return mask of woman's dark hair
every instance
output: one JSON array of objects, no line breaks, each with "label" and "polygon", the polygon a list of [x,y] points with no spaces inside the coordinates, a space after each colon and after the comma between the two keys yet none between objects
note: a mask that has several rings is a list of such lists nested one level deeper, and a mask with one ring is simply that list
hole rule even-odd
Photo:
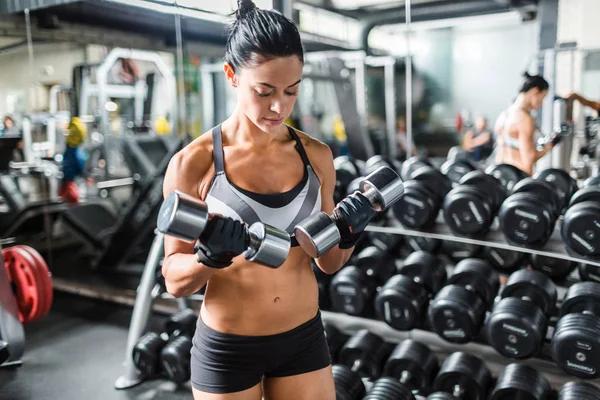
[{"label": "woman's dark hair", "polygon": [[534,88],[536,88],[540,91],[548,90],[549,86],[548,82],[540,75],[530,75],[527,71],[523,75],[525,80],[520,89],[520,93],[525,93]]},{"label": "woman's dark hair", "polygon": [[238,9],[235,14],[236,18],[230,28],[226,48],[225,59],[237,72],[242,66],[250,67],[270,59],[295,55],[304,63],[304,52],[301,41],[299,31],[292,21],[277,11],[258,9],[251,0],[238,0]]}]

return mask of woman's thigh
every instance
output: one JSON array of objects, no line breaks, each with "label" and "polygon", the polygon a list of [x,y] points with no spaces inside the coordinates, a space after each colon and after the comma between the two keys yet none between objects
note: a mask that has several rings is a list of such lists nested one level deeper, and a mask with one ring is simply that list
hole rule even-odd
[{"label": "woman's thigh", "polygon": [[264,400],[336,400],[334,383],[331,366],[306,373],[284,377],[279,377],[265,378],[263,384],[264,396]]}]

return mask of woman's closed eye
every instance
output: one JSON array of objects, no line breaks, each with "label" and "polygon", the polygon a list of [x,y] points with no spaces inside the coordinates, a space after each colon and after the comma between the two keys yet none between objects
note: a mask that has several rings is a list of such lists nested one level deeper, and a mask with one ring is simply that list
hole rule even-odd
[{"label": "woman's closed eye", "polygon": [[[261,97],[267,97],[273,94],[274,93],[273,91],[268,93],[264,93],[257,91],[255,91],[258,96]],[[286,90],[285,94],[289,96],[295,96],[299,93],[297,91],[293,92],[287,92]]]}]

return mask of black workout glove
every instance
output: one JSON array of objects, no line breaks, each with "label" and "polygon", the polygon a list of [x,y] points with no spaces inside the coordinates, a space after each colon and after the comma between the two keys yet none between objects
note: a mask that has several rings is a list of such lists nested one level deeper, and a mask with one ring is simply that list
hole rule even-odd
[{"label": "black workout glove", "polygon": [[333,215],[341,235],[341,240],[338,246],[342,249],[347,249],[353,247],[360,238],[365,228],[377,212],[365,196],[359,193],[355,193],[348,196],[338,203],[333,212]]},{"label": "black workout glove", "polygon": [[199,262],[209,267],[222,269],[232,264],[232,259],[241,254],[247,249],[247,237],[245,224],[232,218],[218,217],[212,217],[208,222],[195,247],[195,251]]},{"label": "black workout glove", "polygon": [[564,139],[564,135],[560,134],[562,133],[557,133],[552,139],[551,142],[552,146],[556,146],[558,144]]}]

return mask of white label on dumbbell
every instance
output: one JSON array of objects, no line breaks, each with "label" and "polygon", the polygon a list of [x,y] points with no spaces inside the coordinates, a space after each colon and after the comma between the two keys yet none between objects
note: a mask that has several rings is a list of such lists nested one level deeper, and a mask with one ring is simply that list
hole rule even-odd
[{"label": "white label on dumbbell", "polygon": [[452,218],[457,226],[460,227],[462,226],[462,224],[460,220],[457,215],[458,214],[453,213],[452,216]]},{"label": "white label on dumbbell", "polygon": [[600,222],[598,220],[594,220],[593,223],[596,228],[600,229]]},{"label": "white label on dumbbell", "polygon": [[567,367],[574,370],[588,374],[593,375],[595,375],[596,371],[596,369],[588,366],[575,363],[572,362],[567,360]]},{"label": "white label on dumbbell", "polygon": [[386,321],[389,322],[391,321],[391,314],[390,305],[388,301],[384,302],[384,316]]},{"label": "white label on dumbbell", "polygon": [[468,251],[454,251],[456,252],[452,252],[452,257],[455,258],[468,258],[470,254]]},{"label": "white label on dumbbell", "polygon": [[515,348],[511,346],[504,346],[504,349],[509,353],[515,355],[519,354],[518,350]]},{"label": "white label on dumbbell", "polygon": [[355,296],[357,294],[356,289],[352,286],[340,285],[339,287],[338,285],[336,291],[337,289],[338,294],[343,295]]},{"label": "white label on dumbbell", "polygon": [[444,330],[443,333],[444,337],[451,338],[463,338],[466,336],[464,330],[460,329],[456,330]]},{"label": "white label on dumbbell", "polygon": [[503,326],[503,329],[509,332],[517,334],[523,337],[528,337],[528,332],[524,329],[516,327],[515,326],[504,323],[503,322],[502,328]]},{"label": "white label on dumbbell", "polygon": [[415,219],[408,215],[404,214],[402,216],[404,220],[411,224],[415,224]]},{"label": "white label on dumbbell", "polygon": [[516,215],[533,221],[535,222],[539,222],[539,220],[538,216],[535,215],[519,209],[516,209],[515,212]]},{"label": "white label on dumbbell", "polygon": [[479,224],[483,224],[483,220],[480,213],[475,205],[472,201],[469,201],[468,204],[471,211],[474,216]]},{"label": "white label on dumbbell", "polygon": [[528,239],[528,235],[520,231],[515,230],[514,232],[515,236],[519,237],[524,240],[526,240]]},{"label": "white label on dumbbell", "polygon": [[578,348],[584,350],[588,351],[592,349],[592,345],[590,343],[577,341],[576,344]]},{"label": "white label on dumbbell", "polygon": [[571,232],[571,237],[580,244],[584,247],[590,252],[594,252],[595,251],[595,247],[591,245],[578,235],[577,234],[573,232],[572,234]]},{"label": "white label on dumbbell", "polygon": [[425,208],[425,204],[422,202],[409,196],[405,196],[403,200],[407,203],[414,205],[421,209],[423,209]]},{"label": "white label on dumbbell", "polygon": [[490,250],[490,254],[499,265],[504,266],[504,260],[494,249]]}]

